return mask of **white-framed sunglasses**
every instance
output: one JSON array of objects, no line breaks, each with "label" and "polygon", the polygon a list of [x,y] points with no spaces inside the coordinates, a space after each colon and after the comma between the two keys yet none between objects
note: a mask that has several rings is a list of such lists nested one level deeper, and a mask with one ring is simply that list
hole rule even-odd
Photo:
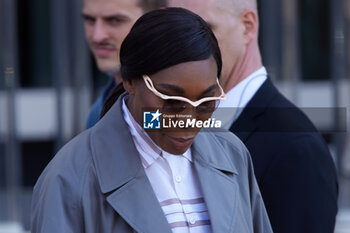
[{"label": "white-framed sunglasses", "polygon": [[184,111],[187,107],[188,104],[192,105],[197,113],[201,114],[208,113],[212,113],[217,107],[220,100],[226,99],[226,96],[219,82],[217,77],[216,80],[218,87],[220,91],[220,96],[214,97],[205,97],[196,101],[191,101],[190,99],[180,96],[172,96],[166,95],[158,91],[154,86],[152,81],[148,75],[143,75],[143,79],[148,89],[157,96],[164,100],[164,104],[162,110],[164,112],[178,113]]}]

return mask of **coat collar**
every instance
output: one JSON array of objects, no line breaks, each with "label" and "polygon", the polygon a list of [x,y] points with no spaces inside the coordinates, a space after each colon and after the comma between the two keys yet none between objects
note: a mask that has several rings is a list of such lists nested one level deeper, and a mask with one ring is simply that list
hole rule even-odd
[{"label": "coat collar", "polygon": [[246,142],[249,136],[253,133],[257,126],[256,118],[263,114],[266,109],[272,100],[278,93],[278,91],[271,81],[269,77],[268,78],[249,102],[242,112],[238,118],[232,125],[230,129],[235,134],[244,142]]},{"label": "coat collar", "polygon": [[139,232],[152,233],[171,233],[171,230],[143,168],[140,158],[127,125],[123,117],[121,106],[121,101],[123,94],[106,114],[91,130],[91,146],[93,161],[96,168],[96,174],[100,187],[101,191],[106,197],[107,201],[118,214],[134,229]]},{"label": "coat collar", "polygon": [[[121,108],[121,96],[106,115],[91,129],[91,149],[97,177],[101,191],[106,197],[108,202],[117,213],[137,231],[148,233],[171,233],[171,230],[143,168],[136,148],[123,116]],[[214,233],[229,232],[232,227],[237,199],[235,194],[238,188],[237,181],[228,177],[238,175],[237,169],[230,159],[228,153],[221,148],[209,146],[213,144],[214,137],[209,138],[207,133],[200,133],[197,136],[193,145],[193,152],[194,164],[197,171],[204,197],[209,210],[212,228]]]},{"label": "coat collar", "polygon": [[122,186],[135,177],[136,177],[139,171],[142,167],[136,147],[134,145],[133,140],[123,116],[121,108],[121,97],[118,100],[99,122],[91,129],[91,146],[92,154],[101,190],[104,193],[110,192]]}]

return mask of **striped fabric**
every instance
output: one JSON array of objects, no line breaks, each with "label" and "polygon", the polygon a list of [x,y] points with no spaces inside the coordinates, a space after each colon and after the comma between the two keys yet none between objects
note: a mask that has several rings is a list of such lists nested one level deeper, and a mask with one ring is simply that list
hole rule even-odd
[{"label": "striped fabric", "polygon": [[122,106],[125,121],[127,123],[137,149],[145,171],[166,218],[171,228],[174,233],[212,233],[207,207],[200,188],[199,181],[193,164],[191,150],[187,150],[183,155],[174,155],[167,152],[158,147],[141,127],[134,119],[130,113],[125,103],[125,97]]}]

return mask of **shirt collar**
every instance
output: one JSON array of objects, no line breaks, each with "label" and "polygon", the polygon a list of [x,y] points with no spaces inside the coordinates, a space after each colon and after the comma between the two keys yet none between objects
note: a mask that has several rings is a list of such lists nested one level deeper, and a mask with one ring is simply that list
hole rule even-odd
[{"label": "shirt collar", "polygon": [[[226,93],[227,98],[223,101],[220,101],[220,103],[219,107],[233,107],[244,108],[251,98],[260,87],[267,77],[267,72],[265,67],[261,67],[239,83],[231,89]],[[249,89],[245,87],[249,84]],[[247,94],[243,97],[242,94]],[[244,93],[247,92],[249,93]]]},{"label": "shirt collar", "polygon": [[239,83],[226,93],[226,100],[222,100],[219,105],[217,109],[213,114],[216,119],[220,119],[223,122],[222,127],[226,129],[230,128],[232,124],[239,116],[248,103],[253,97],[258,90],[267,78],[267,72],[265,67],[261,67]]},{"label": "shirt collar", "polygon": [[162,154],[166,159],[169,156],[179,156],[183,157],[188,160],[188,161],[192,163],[193,161],[192,154],[190,148],[181,155],[175,155],[167,152],[163,150],[162,149]]}]

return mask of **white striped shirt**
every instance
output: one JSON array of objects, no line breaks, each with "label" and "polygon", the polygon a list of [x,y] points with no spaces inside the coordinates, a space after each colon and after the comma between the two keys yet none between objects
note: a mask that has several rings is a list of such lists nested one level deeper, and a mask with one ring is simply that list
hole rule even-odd
[{"label": "white striped shirt", "polygon": [[122,104],[123,114],[132,136],[147,176],[173,233],[212,233],[211,228],[208,210],[203,197],[199,183],[199,180],[193,164],[191,151],[189,148],[183,155],[174,155],[167,152],[158,147],[141,127],[134,119],[130,113],[125,103],[125,97]]}]

